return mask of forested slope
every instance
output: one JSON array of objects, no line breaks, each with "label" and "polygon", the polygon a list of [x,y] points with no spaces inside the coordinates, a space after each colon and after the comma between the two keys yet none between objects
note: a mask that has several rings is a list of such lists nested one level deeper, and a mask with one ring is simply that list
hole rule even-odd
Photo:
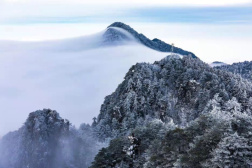
[{"label": "forested slope", "polygon": [[101,112],[96,121],[93,123],[96,134],[101,140],[108,138],[113,138],[108,148],[102,149],[96,157],[91,168],[102,167],[106,168],[115,167],[125,168],[130,167],[160,168],[173,167],[187,167],[191,168],[204,167],[248,167],[252,165],[252,135],[251,131],[252,125],[252,113],[251,82],[238,75],[233,74],[229,72],[216,69],[210,67],[198,59],[194,59],[189,57],[180,58],[176,56],[172,56],[151,64],[141,63],[133,66],[126,75],[124,81],[120,84],[115,92],[106,98],[104,103],[101,108]]}]

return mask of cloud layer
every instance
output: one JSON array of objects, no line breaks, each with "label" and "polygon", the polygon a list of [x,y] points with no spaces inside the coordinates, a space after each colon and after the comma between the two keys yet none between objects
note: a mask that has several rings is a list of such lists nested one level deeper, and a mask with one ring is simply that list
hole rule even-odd
[{"label": "cloud layer", "polygon": [[102,32],[95,35],[65,40],[40,42],[8,42],[4,41],[0,42],[0,104],[1,108],[0,129],[0,136],[8,131],[17,129],[21,126],[30,112],[40,109],[46,108],[50,108],[58,111],[62,117],[69,119],[72,123],[78,126],[81,123],[91,123],[93,117],[98,115],[101,105],[105,97],[113,92],[122,81],[124,76],[131,66],[139,62],[153,62],[166,56],[169,53],[163,53],[152,50],[134,41],[124,45],[106,46],[100,46],[102,38]]}]

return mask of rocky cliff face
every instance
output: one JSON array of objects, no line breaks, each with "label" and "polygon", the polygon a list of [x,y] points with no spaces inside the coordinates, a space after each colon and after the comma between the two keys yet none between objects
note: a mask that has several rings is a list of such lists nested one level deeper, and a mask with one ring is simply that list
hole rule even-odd
[{"label": "rocky cliff face", "polygon": [[103,44],[112,45],[116,45],[125,43],[130,42],[135,42],[138,40],[127,31],[121,28],[115,27],[109,27],[109,29],[108,27],[103,35]]},{"label": "rocky cliff face", "polygon": [[93,160],[95,154],[97,153],[101,146],[98,145],[92,135],[91,127],[84,124],[78,130],[71,126],[68,120],[62,119],[57,112],[49,109],[45,109],[30,113],[30,114],[23,126],[18,131],[12,132],[3,137],[0,142],[0,164],[4,168],[54,168],[58,167],[63,168],[87,168]]},{"label": "rocky cliff face", "polygon": [[34,167],[41,168],[46,167],[49,165],[54,165],[60,157],[60,151],[62,143],[62,139],[69,134],[69,129],[70,123],[66,120],[62,119],[56,111],[48,110],[40,110],[30,114],[23,127],[18,130],[18,131],[10,133],[3,138],[1,142],[1,147],[6,149],[0,151],[4,153],[0,156],[3,158],[1,160],[6,167],[11,167],[15,168],[20,167],[20,168],[27,167]]}]

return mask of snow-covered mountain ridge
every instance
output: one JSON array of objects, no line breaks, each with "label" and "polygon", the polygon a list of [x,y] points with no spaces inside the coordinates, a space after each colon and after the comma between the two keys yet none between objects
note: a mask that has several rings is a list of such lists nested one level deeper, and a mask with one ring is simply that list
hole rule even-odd
[{"label": "snow-covered mountain ridge", "polygon": [[[152,40],[151,40],[144,35],[142,34],[140,34],[128,25],[125,24],[120,22],[116,22],[112,24],[107,28],[109,28],[116,27],[121,28],[127,31],[132,35],[141,43],[148,47],[158,51],[165,52],[171,52],[172,45],[166,43],[156,38]],[[174,52],[179,54],[182,55],[190,55],[194,58],[198,58],[192,52],[186,51],[180,48],[176,47],[174,47]]]}]

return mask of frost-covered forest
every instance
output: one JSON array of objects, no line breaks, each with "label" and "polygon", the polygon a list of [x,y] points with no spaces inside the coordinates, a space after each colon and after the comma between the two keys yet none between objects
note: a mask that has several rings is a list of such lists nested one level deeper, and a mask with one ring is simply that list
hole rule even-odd
[{"label": "frost-covered forest", "polygon": [[[165,167],[188,167],[192,168],[199,167],[248,167],[252,165],[252,115],[252,83],[238,75],[225,71],[212,68],[198,59],[187,57],[181,59],[177,57],[168,57],[153,64],[137,64],[130,69],[125,78],[114,93],[106,98],[96,122],[95,122],[97,137],[104,139],[110,137],[114,138],[108,147],[100,151],[93,163],[92,168],[99,167],[139,167],[152,168],[157,167],[161,168]],[[129,149],[131,145],[127,137],[133,133],[136,138],[141,138],[141,144],[135,148],[139,151],[130,157],[124,149]]]},{"label": "frost-covered forest", "polygon": [[[126,74],[124,79],[114,92],[106,97],[100,109],[99,116],[94,116],[92,125],[83,123],[78,129],[66,119],[61,118],[58,112],[50,109],[39,110],[30,113],[22,127],[18,130],[7,134],[0,141],[0,168],[135,168],[248,168],[252,166],[252,79],[251,62],[240,63],[212,68],[191,53],[177,48],[178,54],[173,54],[153,63],[138,63],[132,66]],[[115,23],[111,25],[123,28],[145,45],[151,45],[153,50],[161,47],[163,43],[149,40],[143,35],[137,33],[131,28],[121,23]],[[126,37],[111,28],[109,36],[113,40]],[[164,44],[166,51],[172,47],[168,44]],[[181,56],[185,51],[187,55]]]},{"label": "frost-covered forest", "polygon": [[[198,59],[188,57],[180,58],[176,56],[170,56],[153,64],[140,63],[133,66],[126,75],[124,80],[113,94],[107,96],[101,108],[101,112],[91,125],[83,124],[77,129],[72,126],[68,120],[62,119],[56,111],[45,109],[31,113],[21,129],[7,134],[1,141],[0,149],[1,153],[0,158],[1,168],[11,167],[16,168],[24,168],[28,167],[39,168],[55,167],[70,168],[83,168],[91,166],[91,168],[134,167],[144,167],[149,168],[160,167],[249,167],[252,163],[252,97],[252,83],[238,75],[225,71],[212,68]],[[130,140],[132,136],[137,139],[137,143]],[[91,162],[95,156],[93,163]]]},{"label": "frost-covered forest", "polygon": [[252,61],[248,62],[250,61],[244,61],[246,62],[235,63],[231,65],[228,65],[216,67],[217,69],[221,69],[223,70],[232,72],[232,73],[241,75],[242,77],[247,79],[251,81],[252,81]]}]

